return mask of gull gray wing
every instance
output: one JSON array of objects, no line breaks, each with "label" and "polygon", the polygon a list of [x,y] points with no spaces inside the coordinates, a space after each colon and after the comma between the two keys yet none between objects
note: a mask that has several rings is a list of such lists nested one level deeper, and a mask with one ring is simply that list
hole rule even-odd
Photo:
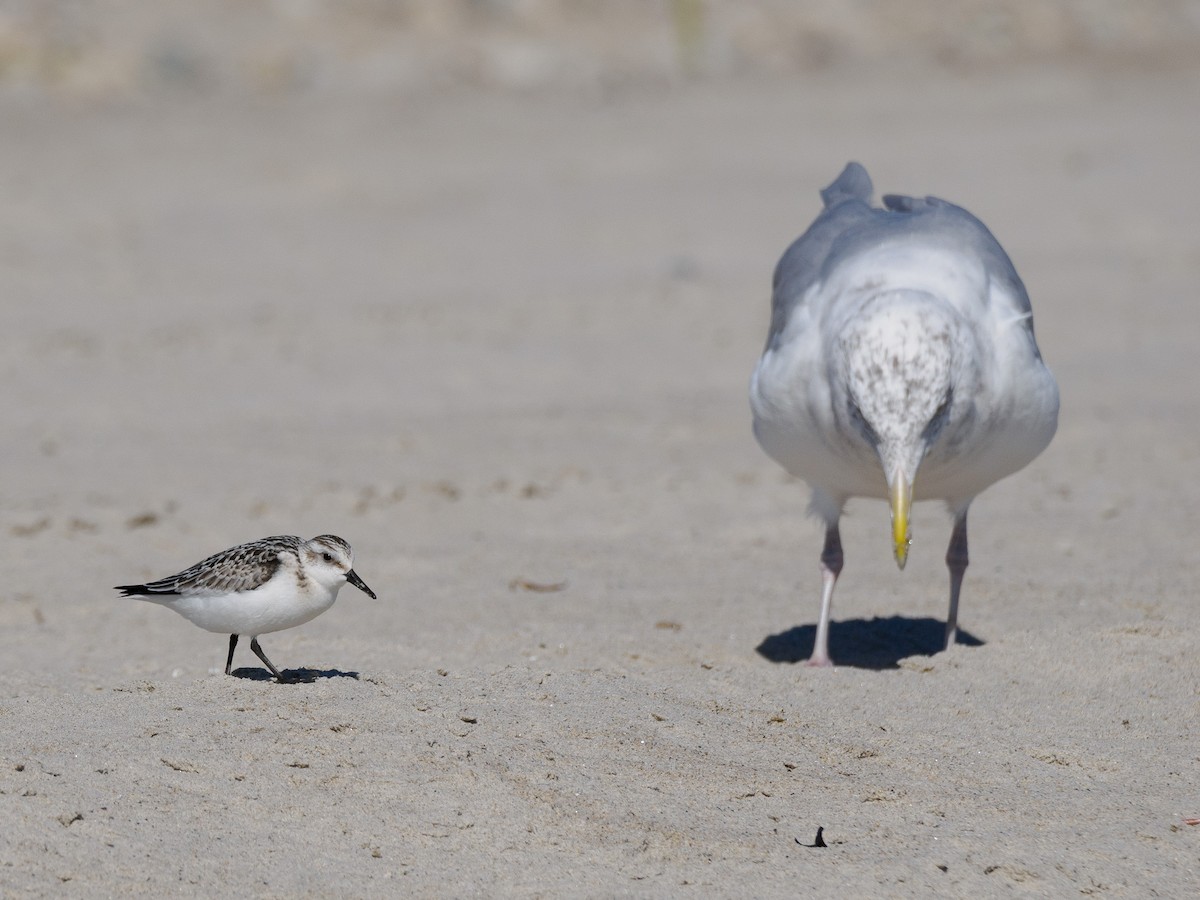
[{"label": "gull gray wing", "polygon": [[871,218],[873,212],[870,203],[873,187],[867,170],[857,162],[849,162],[835,181],[821,192],[824,209],[808,229],[788,247],[775,268],[773,279],[772,316],[767,342],[768,347],[773,346],[810,287],[819,280],[827,258],[838,239],[847,231]]},{"label": "gull gray wing", "polygon": [[776,268],[773,281],[772,320],[766,346],[773,347],[794,314],[801,307],[809,290],[847,259],[889,240],[913,240],[943,245],[964,256],[976,258],[991,280],[1012,302],[1014,318],[1034,338],[1029,296],[1009,257],[985,225],[964,208],[934,197],[916,198],[900,195],[884,195],[882,209],[870,206],[872,183],[864,167],[851,161],[833,184],[821,192],[825,207],[807,231],[787,249]]},{"label": "gull gray wing", "polygon": [[237,546],[213,555],[175,575],[140,585],[117,586],[124,596],[220,594],[253,590],[265,584],[283,564],[288,554],[298,555],[301,539],[291,536],[275,536]]},{"label": "gull gray wing", "polygon": [[1031,312],[1031,305],[1025,287],[1006,252],[984,224],[966,209],[936,197],[915,198],[901,195],[889,194],[881,198],[886,209],[901,216],[897,223],[902,228],[927,234],[933,239],[947,240],[964,253],[972,253],[981,260],[991,280],[1006,287],[1018,312]]}]

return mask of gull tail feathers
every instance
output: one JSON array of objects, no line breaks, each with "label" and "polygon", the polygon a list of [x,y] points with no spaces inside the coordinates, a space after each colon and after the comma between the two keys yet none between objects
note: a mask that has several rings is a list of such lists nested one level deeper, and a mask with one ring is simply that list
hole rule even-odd
[{"label": "gull tail feathers", "polygon": [[826,209],[831,209],[847,200],[858,200],[869,204],[873,191],[873,184],[865,168],[859,163],[851,161],[845,167],[836,180],[820,193]]}]

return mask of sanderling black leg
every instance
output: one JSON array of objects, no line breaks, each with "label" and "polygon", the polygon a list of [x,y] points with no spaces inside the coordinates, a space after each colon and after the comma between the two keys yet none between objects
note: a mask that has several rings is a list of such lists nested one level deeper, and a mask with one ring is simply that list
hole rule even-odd
[{"label": "sanderling black leg", "polygon": [[229,648],[225,673],[227,676],[231,674],[231,667],[235,650],[239,636],[238,634],[231,634],[230,637]]},{"label": "sanderling black leg", "polygon": [[287,681],[282,674],[266,656],[258,642],[257,638],[252,638],[251,643],[251,649],[269,669],[280,683]]}]

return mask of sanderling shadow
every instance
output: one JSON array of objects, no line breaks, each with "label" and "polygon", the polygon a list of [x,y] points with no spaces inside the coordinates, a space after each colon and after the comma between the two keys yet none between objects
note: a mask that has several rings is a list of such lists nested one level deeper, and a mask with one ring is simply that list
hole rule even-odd
[{"label": "sanderling shadow", "polygon": [[[338,669],[331,669],[321,670],[306,668],[283,670],[279,683],[286,684],[297,684],[312,683],[326,679],[345,678],[360,680],[360,673],[356,671],[345,671]],[[275,676],[266,669],[242,667],[235,669],[230,673],[233,677],[246,680],[265,682],[276,681]]]}]

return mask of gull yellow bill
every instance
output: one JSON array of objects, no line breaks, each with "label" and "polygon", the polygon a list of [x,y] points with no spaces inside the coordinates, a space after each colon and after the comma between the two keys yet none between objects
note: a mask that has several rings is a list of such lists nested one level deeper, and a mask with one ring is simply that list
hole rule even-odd
[{"label": "gull yellow bill", "polygon": [[895,474],[890,487],[890,498],[895,558],[900,569],[904,569],[911,540],[911,534],[909,521],[912,499],[912,486],[902,469]]}]

